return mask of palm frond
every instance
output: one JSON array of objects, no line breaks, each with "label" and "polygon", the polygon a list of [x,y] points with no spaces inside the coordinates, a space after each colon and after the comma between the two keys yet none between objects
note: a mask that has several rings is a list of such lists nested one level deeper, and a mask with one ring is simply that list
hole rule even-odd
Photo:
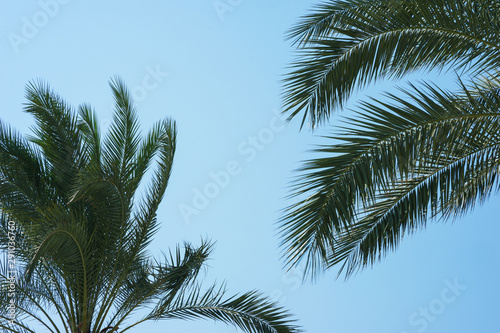
[{"label": "palm frond", "polygon": [[81,165],[80,134],[77,128],[77,118],[73,115],[70,107],[56,94],[46,85],[42,81],[34,83],[30,83],[26,90],[26,97],[28,101],[25,106],[25,111],[33,115],[37,125],[34,129],[35,136],[31,137],[31,141],[40,147],[50,168],[53,182],[59,196],[64,200],[70,190],[67,185],[71,184]]},{"label": "palm frond", "polygon": [[137,152],[138,147],[140,140],[140,133],[137,115],[130,93],[121,79],[115,78],[109,82],[115,98],[115,111],[112,123],[110,127],[109,132],[105,139],[103,152],[105,167],[109,170],[113,176],[112,181],[119,186],[121,191],[128,190],[127,186],[133,175],[133,161]]},{"label": "palm frond", "polygon": [[98,124],[95,113],[90,106],[84,104],[79,107],[79,116],[78,127],[81,132],[83,137],[84,145],[83,150],[89,151],[84,155],[91,156],[94,167],[101,167],[101,135],[99,129]]},{"label": "palm frond", "polygon": [[406,91],[407,99],[389,95],[390,102],[364,103],[364,108],[353,118],[348,119],[343,135],[333,137],[338,143],[320,148],[317,152],[326,156],[306,162],[291,196],[303,198],[286,210],[281,222],[281,232],[288,266],[293,266],[303,259],[307,260],[308,272],[314,273],[337,264],[342,264],[348,276],[358,269],[372,264],[389,250],[395,248],[403,235],[423,226],[428,219],[437,215],[451,217],[471,206],[471,201],[484,200],[499,186],[497,175],[499,171],[500,125],[499,82],[490,82],[489,90],[477,86],[470,90],[464,88],[461,94],[452,94],[428,85],[427,91]]},{"label": "palm frond", "polygon": [[487,0],[473,1],[436,0],[374,0],[353,0],[349,1],[331,1],[317,7],[316,11],[303,19],[289,34],[299,45],[298,59],[284,79],[284,112],[288,114],[290,119],[303,112],[302,126],[308,117],[312,129],[327,120],[335,110],[341,107],[354,90],[382,78],[398,78],[417,70],[443,69],[447,66],[459,70],[471,69],[471,73],[487,72],[496,68],[499,61],[500,39],[496,32],[500,29],[498,3]]},{"label": "palm frond", "polygon": [[235,295],[223,300],[225,293],[224,285],[218,288],[214,285],[207,290],[203,292],[200,287],[196,287],[190,292],[184,291],[173,303],[169,300],[160,304],[145,318],[150,319],[168,319],[173,318],[185,320],[203,318],[215,320],[238,327],[245,332],[252,333],[283,333],[302,332],[299,328],[290,324],[289,315],[286,311],[264,297],[255,291],[246,293],[241,295]]},{"label": "palm frond", "polygon": [[131,270],[128,278],[120,287],[120,292],[117,296],[117,308],[116,315],[112,318],[110,322],[115,322],[114,318],[121,317],[120,322],[127,317],[136,308],[152,301],[156,301],[167,298],[174,299],[178,292],[190,284],[197,277],[198,273],[210,254],[212,246],[210,243],[203,242],[197,249],[186,243],[183,250],[178,246],[174,252],[164,258],[164,262],[158,262],[140,263]]},{"label": "palm frond", "polygon": [[36,220],[40,216],[36,209],[37,206],[45,206],[50,199],[54,199],[53,191],[48,186],[50,179],[47,173],[47,168],[45,162],[40,153],[35,147],[17,133],[7,126],[0,122],[0,206],[5,214],[8,212],[12,216],[20,220]]}]

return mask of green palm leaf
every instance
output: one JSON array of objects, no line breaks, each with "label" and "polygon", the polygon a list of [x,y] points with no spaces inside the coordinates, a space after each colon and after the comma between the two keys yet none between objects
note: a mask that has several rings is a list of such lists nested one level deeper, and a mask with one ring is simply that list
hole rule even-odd
[{"label": "green palm leaf", "polygon": [[348,125],[340,136],[331,137],[337,143],[317,149],[325,156],[306,162],[292,194],[301,198],[298,203],[288,208],[282,220],[281,230],[288,264],[293,265],[305,258],[310,273],[339,264],[347,276],[379,260],[386,252],[395,248],[404,235],[422,227],[431,217],[453,218],[472,208],[475,203],[483,201],[493,192],[499,190],[498,175],[500,168],[500,81],[494,80],[468,89],[464,87],[462,93],[452,94],[430,86],[423,92],[415,89],[406,92],[406,98],[389,95],[390,102],[364,103],[363,109],[347,121]]},{"label": "green palm leaf", "polygon": [[172,303],[162,304],[153,311],[147,318],[155,319],[164,318],[188,319],[205,318],[232,324],[239,327],[245,332],[252,333],[263,332],[267,333],[298,332],[302,331],[295,327],[291,327],[287,322],[288,315],[285,311],[266,299],[256,292],[250,292],[240,295],[236,295],[226,299],[223,299],[225,292],[223,287],[217,288],[213,286],[203,293],[198,287],[189,292],[184,293]]},{"label": "green palm leaf", "polygon": [[312,128],[326,121],[334,110],[342,106],[352,92],[358,88],[382,78],[397,78],[417,70],[445,69],[450,67],[456,70],[469,70],[473,73],[486,73],[497,68],[500,58],[500,35],[496,32],[500,31],[499,2],[490,0],[468,1],[442,0],[374,0],[353,0],[349,1],[330,1],[318,6],[315,12],[303,18],[302,22],[289,32],[289,36],[299,47],[299,59],[292,66],[284,81],[284,110],[291,119],[303,111],[302,125],[307,119]]}]

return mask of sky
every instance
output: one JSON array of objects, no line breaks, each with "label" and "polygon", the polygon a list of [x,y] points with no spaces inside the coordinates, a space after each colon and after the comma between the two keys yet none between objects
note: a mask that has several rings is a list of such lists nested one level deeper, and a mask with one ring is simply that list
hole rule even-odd
[{"label": "sky", "polygon": [[[426,228],[404,239],[398,249],[374,266],[347,280],[337,279],[335,270],[326,272],[315,281],[302,281],[301,267],[289,272],[284,271],[277,225],[281,210],[291,203],[286,197],[300,161],[313,157],[309,150],[326,141],[318,136],[331,133],[348,111],[337,113],[327,125],[315,132],[300,129],[299,119],[286,124],[280,113],[280,82],[293,58],[293,48],[284,33],[316,4],[316,0],[276,1],[222,0],[162,1],[80,1],[72,0],[10,1],[0,0],[0,120],[27,135],[34,120],[22,111],[26,84],[37,79],[45,81],[72,106],[88,102],[95,108],[102,130],[106,130],[111,121],[113,100],[108,83],[113,76],[119,75],[131,89],[144,133],[157,120],[170,117],[178,123],[178,142],[173,172],[164,200],[158,212],[161,227],[150,247],[151,254],[156,257],[183,242],[200,243],[202,239],[212,239],[216,244],[207,268],[202,274],[207,286],[214,281],[227,283],[228,295],[258,289],[289,310],[306,332],[342,332],[391,333],[494,332],[500,325],[498,314],[500,253],[498,208],[500,197],[493,197],[468,215],[453,222],[430,221]],[[236,328],[206,320],[187,321],[171,320],[143,324],[128,332],[240,332]],[[382,82],[362,90],[357,97],[377,96],[394,85],[389,82]],[[420,73],[416,78],[432,80],[444,88],[454,88],[453,80],[446,76]],[[348,105],[356,109],[356,96]]]}]

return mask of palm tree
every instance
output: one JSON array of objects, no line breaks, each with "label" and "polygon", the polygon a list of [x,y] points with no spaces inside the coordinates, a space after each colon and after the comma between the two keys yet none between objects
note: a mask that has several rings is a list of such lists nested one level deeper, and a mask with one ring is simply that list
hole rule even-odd
[{"label": "palm tree", "polygon": [[[42,82],[28,84],[26,111],[36,118],[35,134],[27,140],[4,124],[0,124],[0,171],[1,247],[7,255],[0,271],[2,290],[0,297],[0,327],[6,332],[34,332],[25,320],[36,321],[50,332],[124,332],[147,320],[209,318],[237,326],[246,332],[299,332],[298,328],[292,325],[287,312],[255,291],[227,297],[223,285],[204,288],[195,280],[212,250],[212,244],[205,240],[197,247],[186,243],[158,260],[148,256],[147,246],[160,226],[156,214],[169,180],[175,150],[176,124],[168,118],[158,122],[145,137],[141,137],[136,112],[128,91],[120,79],[110,81],[115,101],[114,121],[105,137],[101,137],[95,113],[89,105],[80,105],[77,114]],[[145,175],[153,175],[143,194],[137,191]],[[134,322],[130,320],[131,315],[142,309],[145,316]]]},{"label": "palm tree", "polygon": [[330,136],[331,141],[317,149],[318,158],[305,162],[291,192],[297,202],[286,209],[280,222],[280,228],[287,264],[292,267],[302,260],[306,261],[307,272],[313,274],[335,266],[347,277],[379,260],[390,250],[394,250],[404,236],[424,227],[430,218],[453,219],[465,213],[500,189],[498,178],[500,170],[500,76],[498,70],[500,62],[500,2],[488,0],[346,0],[325,2],[292,29],[289,34],[302,52],[284,81],[285,112],[292,118],[303,112],[302,123],[314,128],[323,123],[347,100],[353,91],[379,79],[400,78],[415,71],[452,70],[458,73],[458,88],[453,93],[427,83],[402,89],[402,94],[387,94],[385,99],[362,102],[360,109],[346,121],[340,132]]}]

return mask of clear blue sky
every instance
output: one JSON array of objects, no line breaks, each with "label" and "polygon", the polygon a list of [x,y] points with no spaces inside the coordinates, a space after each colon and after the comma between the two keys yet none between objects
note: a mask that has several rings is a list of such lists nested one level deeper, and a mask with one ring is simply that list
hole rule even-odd
[{"label": "clear blue sky", "polygon": [[[178,148],[171,182],[159,213],[162,226],[151,246],[152,255],[158,255],[184,240],[199,244],[201,237],[213,239],[217,244],[205,276],[206,282],[226,281],[230,293],[259,289],[289,309],[308,332],[440,333],[447,332],[495,332],[500,325],[498,316],[500,293],[498,282],[500,242],[499,196],[493,198],[470,214],[454,223],[429,223],[426,229],[403,240],[399,249],[377,265],[347,281],[335,280],[335,272],[327,272],[314,283],[301,281],[301,272],[284,273],[280,259],[276,226],[280,210],[286,206],[287,188],[300,161],[311,157],[308,151],[314,144],[324,142],[308,131],[299,132],[299,123],[295,121],[285,126],[274,111],[280,108],[280,79],[292,57],[292,48],[284,39],[284,32],[317,2],[310,0],[291,1],[205,0],[181,1],[0,1],[0,119],[26,134],[34,121],[22,112],[25,86],[29,80],[44,79],[72,105],[88,102],[96,108],[103,130],[110,123],[112,99],[107,80],[117,74],[123,78],[135,96],[143,128],[147,130],[156,119],[170,116],[178,122]],[[138,326],[133,332],[238,332],[234,327],[202,320],[193,322],[163,321]],[[363,91],[372,95],[381,90],[379,85]],[[452,87],[451,80],[437,80]],[[318,134],[332,131],[325,127]],[[331,122],[341,120],[339,113]]]}]

